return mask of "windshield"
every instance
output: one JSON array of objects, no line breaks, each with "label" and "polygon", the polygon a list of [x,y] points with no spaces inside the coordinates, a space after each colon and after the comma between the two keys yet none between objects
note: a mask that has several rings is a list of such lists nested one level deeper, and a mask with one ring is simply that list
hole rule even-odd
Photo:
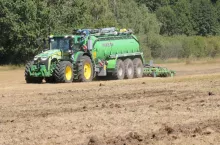
[{"label": "windshield", "polygon": [[54,50],[52,49],[57,49],[66,50],[64,51],[69,50],[69,46],[71,46],[69,44],[70,40],[69,39],[61,38],[54,38],[50,40],[50,49]]}]

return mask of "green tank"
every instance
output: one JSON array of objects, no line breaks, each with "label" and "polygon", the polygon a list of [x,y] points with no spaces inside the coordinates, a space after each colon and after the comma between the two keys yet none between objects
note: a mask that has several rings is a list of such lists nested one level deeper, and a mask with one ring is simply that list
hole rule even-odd
[{"label": "green tank", "polygon": [[124,54],[128,54],[140,52],[140,48],[139,43],[135,36],[133,35],[123,35],[121,36],[92,36],[91,38],[93,41],[93,50],[92,48],[93,53],[96,53],[96,59],[98,59],[105,60],[109,58],[109,56],[116,55]]}]

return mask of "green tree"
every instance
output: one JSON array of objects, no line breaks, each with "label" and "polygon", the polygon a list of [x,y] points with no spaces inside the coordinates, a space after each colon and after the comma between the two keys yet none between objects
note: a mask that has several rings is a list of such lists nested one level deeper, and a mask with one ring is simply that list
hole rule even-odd
[{"label": "green tree", "polygon": [[4,53],[3,57],[0,58],[0,62],[5,63],[8,61],[16,63],[20,63],[23,62],[33,55],[37,51],[36,46],[35,39],[40,35],[46,35],[47,29],[45,25],[48,21],[49,17],[47,9],[45,3],[40,1],[20,0],[15,1],[11,0],[2,0],[0,3],[0,24],[1,28],[0,41],[0,46],[5,50],[0,52]]},{"label": "green tree", "polygon": [[189,36],[189,35],[193,35],[194,34],[192,22],[192,18],[190,9],[190,5],[189,0],[179,0],[173,8],[174,11],[176,15],[176,30],[175,34],[181,34],[181,35],[185,34]]},{"label": "green tree", "polygon": [[193,21],[194,30],[195,30],[197,35],[207,36],[208,35],[215,35],[217,34],[219,30],[218,29],[218,24],[219,26],[217,17],[218,19],[217,13],[215,8],[212,4],[211,1],[203,0],[195,0],[197,1],[192,1],[191,6],[192,4],[191,10]]},{"label": "green tree", "polygon": [[[220,1],[217,1],[216,6],[217,15],[218,23],[219,27],[218,28],[220,27]],[[218,33],[219,34],[220,34],[219,30]]]},{"label": "green tree", "polygon": [[147,7],[148,7],[150,11],[154,12],[161,7],[175,5],[175,3],[179,0],[137,0],[135,1],[139,4],[145,4],[146,6]]},{"label": "green tree", "polygon": [[160,33],[164,35],[170,35],[168,36],[175,34],[176,30],[175,31],[176,27],[176,21],[177,23],[176,16],[176,15],[172,8],[169,6],[164,6],[166,7],[162,7],[158,9],[156,13],[157,17],[162,24]]}]

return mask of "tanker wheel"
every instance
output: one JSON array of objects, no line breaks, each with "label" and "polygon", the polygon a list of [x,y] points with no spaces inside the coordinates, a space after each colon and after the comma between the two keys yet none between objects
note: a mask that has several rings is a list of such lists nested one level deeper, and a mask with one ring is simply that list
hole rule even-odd
[{"label": "tanker wheel", "polygon": [[131,59],[128,58],[124,60],[125,72],[125,78],[128,79],[132,79],[134,76],[134,67],[133,63]]},{"label": "tanker wheel", "polygon": [[29,61],[26,65],[25,70],[25,77],[26,83],[42,83],[43,78],[39,77],[31,77],[29,71],[32,64],[33,66],[33,61],[30,62]]},{"label": "tanker wheel", "polygon": [[62,61],[58,63],[55,69],[54,73],[55,81],[58,83],[69,83],[73,82],[73,68],[72,64],[68,61]]},{"label": "tanker wheel", "polygon": [[136,58],[133,60],[134,70],[134,76],[135,78],[139,78],[143,77],[143,64],[140,58]]},{"label": "tanker wheel", "polygon": [[118,59],[116,63],[115,73],[114,71],[113,76],[118,80],[123,80],[125,76],[125,68],[124,64],[122,60]]},{"label": "tanker wheel", "polygon": [[90,58],[87,56],[82,56],[80,60],[80,63],[78,65],[78,80],[81,82],[88,82],[92,81],[93,77],[93,65]]}]

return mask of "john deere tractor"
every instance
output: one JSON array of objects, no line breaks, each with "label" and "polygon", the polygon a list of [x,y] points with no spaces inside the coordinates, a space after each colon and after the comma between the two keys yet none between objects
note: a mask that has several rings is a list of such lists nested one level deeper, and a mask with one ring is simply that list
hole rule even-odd
[{"label": "john deere tractor", "polygon": [[143,54],[140,50],[140,46],[137,38],[132,33],[132,31],[128,30],[122,31],[118,31],[114,28],[105,28],[101,29],[86,29],[82,30],[74,31],[73,35],[65,35],[55,36],[51,35],[48,39],[49,45],[49,49],[35,56],[33,60],[26,65],[25,74],[25,79],[27,83],[41,83],[44,78],[47,83],[70,83],[74,81],[83,82],[88,82],[92,81],[94,77],[103,76],[110,76],[116,79],[126,79],[139,78],[143,76],[144,72],[144,63]]}]

